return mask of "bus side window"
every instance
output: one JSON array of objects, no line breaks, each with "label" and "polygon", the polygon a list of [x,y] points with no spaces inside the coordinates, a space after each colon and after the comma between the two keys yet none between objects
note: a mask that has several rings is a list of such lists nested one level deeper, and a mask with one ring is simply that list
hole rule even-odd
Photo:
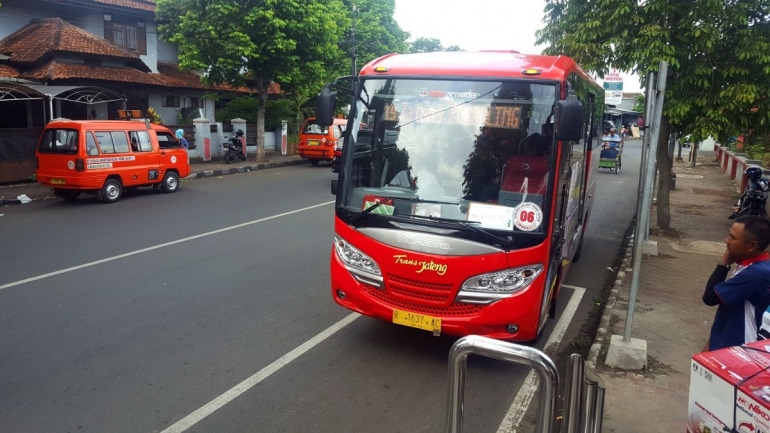
[{"label": "bus side window", "polygon": [[113,143],[112,135],[108,132],[97,131],[99,132],[95,132],[95,135],[99,148],[103,154],[110,154],[115,153],[115,149]]},{"label": "bus side window", "polygon": [[96,142],[91,132],[86,133],[86,143],[87,155],[92,156],[97,156],[99,155],[99,151],[97,147]]},{"label": "bus side window", "polygon": [[127,138],[126,131],[116,131],[111,133],[113,140],[116,153],[129,153],[129,144]]},{"label": "bus side window", "polygon": [[148,132],[144,131],[131,131],[129,133],[131,144],[132,151],[137,152],[148,152],[152,150],[152,146]]}]

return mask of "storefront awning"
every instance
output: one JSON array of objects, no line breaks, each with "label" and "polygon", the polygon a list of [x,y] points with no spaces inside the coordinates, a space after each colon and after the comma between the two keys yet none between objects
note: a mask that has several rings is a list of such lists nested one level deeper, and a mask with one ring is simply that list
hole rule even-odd
[{"label": "storefront awning", "polygon": [[117,92],[104,88],[89,86],[56,86],[34,85],[28,85],[28,87],[50,98],[79,103],[88,104],[93,104],[120,101],[125,101],[126,97]]},{"label": "storefront awning", "polygon": [[34,89],[30,85],[14,82],[0,82],[0,101],[14,101],[35,100],[44,99],[46,95]]}]

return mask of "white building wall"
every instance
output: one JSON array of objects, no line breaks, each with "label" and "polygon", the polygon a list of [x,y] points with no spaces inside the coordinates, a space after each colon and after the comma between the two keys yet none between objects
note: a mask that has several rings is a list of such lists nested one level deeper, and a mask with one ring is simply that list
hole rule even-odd
[{"label": "white building wall", "polygon": [[[178,50],[176,46],[167,43],[159,40],[156,35],[155,40],[155,46],[157,50],[157,60],[163,62],[178,63]],[[148,36],[148,42],[149,40],[149,34]]]},{"label": "white building wall", "polygon": [[158,72],[157,64],[158,60],[158,55],[157,30],[155,22],[151,20],[145,20],[146,46],[147,55],[140,55],[141,60],[150,68],[151,72],[156,73]]}]

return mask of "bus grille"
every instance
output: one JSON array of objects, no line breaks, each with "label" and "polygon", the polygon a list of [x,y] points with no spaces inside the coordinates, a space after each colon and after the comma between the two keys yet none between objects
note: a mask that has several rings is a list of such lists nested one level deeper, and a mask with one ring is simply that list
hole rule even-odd
[{"label": "bus grille", "polygon": [[402,309],[407,311],[443,317],[452,316],[468,316],[477,315],[483,310],[484,306],[471,304],[457,303],[453,303],[448,306],[438,306],[426,305],[422,303],[411,302],[395,299],[386,292],[380,289],[366,285],[364,285],[364,292],[370,296],[391,307],[391,308]]},{"label": "bus grille", "polygon": [[389,292],[394,298],[425,304],[430,304],[436,306],[445,306],[450,302],[453,295],[451,284],[443,284],[427,283],[393,275],[389,275],[387,281],[386,286]]}]

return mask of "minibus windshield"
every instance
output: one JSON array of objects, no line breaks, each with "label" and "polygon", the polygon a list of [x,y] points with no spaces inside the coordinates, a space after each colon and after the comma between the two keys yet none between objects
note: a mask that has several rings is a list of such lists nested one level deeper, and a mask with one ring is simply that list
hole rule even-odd
[{"label": "minibus windshield", "polygon": [[340,205],[347,210],[359,212],[381,202],[370,214],[400,220],[411,217],[424,222],[426,216],[441,220],[465,221],[487,231],[543,233],[549,210],[548,195],[554,158],[553,113],[557,92],[556,84],[516,80],[449,80],[401,79],[392,77],[387,79],[376,78],[363,80],[360,86],[344,159]]}]

